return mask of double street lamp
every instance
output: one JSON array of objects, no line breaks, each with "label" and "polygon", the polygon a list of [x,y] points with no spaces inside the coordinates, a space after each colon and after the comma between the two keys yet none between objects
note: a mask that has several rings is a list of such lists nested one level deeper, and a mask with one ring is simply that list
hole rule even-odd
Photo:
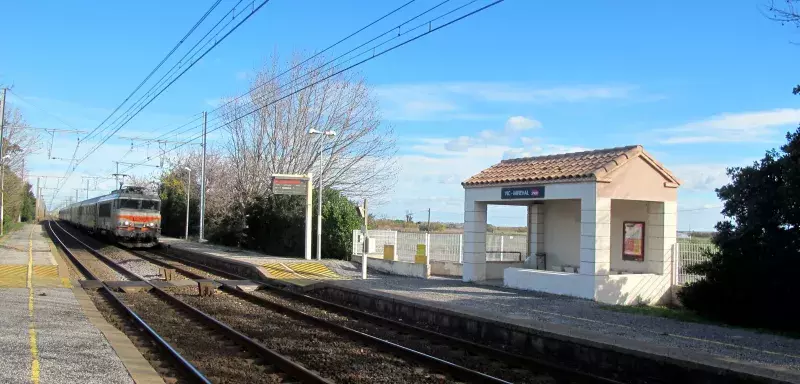
[{"label": "double street lamp", "polygon": [[317,229],[317,259],[321,261],[322,222],[322,205],[323,183],[324,164],[322,160],[324,145],[324,141],[325,137],[334,137],[337,132],[330,130],[322,131],[312,128],[307,132],[311,135],[320,135],[319,156],[318,161],[319,159],[318,187],[318,206]]}]

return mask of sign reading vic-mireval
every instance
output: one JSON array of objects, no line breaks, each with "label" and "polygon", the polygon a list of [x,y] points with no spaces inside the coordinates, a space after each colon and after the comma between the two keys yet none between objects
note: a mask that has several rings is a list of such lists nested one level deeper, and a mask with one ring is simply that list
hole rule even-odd
[{"label": "sign reading vic-mireval", "polygon": [[501,199],[511,199],[534,198],[545,198],[545,186],[527,186],[525,187],[510,187],[501,189]]}]

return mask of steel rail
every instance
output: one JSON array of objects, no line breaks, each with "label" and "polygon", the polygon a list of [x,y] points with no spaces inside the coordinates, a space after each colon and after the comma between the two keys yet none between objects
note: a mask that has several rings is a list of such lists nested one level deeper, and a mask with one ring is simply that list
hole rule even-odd
[{"label": "steel rail", "polygon": [[[478,383],[510,383],[506,381],[450,362],[380,338],[371,335],[303,312],[293,308],[272,302],[261,297],[240,290],[233,286],[226,284],[221,284],[220,289],[227,293],[265,308],[269,308],[288,315],[318,324],[328,329],[367,341],[378,346],[391,353],[403,355],[435,367],[456,377]],[[154,263],[176,269],[181,273],[194,278],[206,278],[200,275],[182,268],[177,268],[173,265],[161,262],[148,256],[143,255],[139,252],[127,250],[133,254]]]},{"label": "steel rail", "polygon": [[[455,344],[465,349],[492,356],[501,360],[505,359],[513,361],[522,366],[528,367],[532,365],[548,370],[549,374],[565,380],[592,383],[620,384],[621,382],[559,365],[548,361],[516,354],[424,328],[401,322],[321,299],[281,288],[263,281],[257,281],[263,286],[282,296],[297,300],[314,306],[321,307],[368,321],[379,326],[387,326],[392,327]],[[322,324],[327,327],[345,328],[348,332],[360,332],[273,302],[247,292],[242,291],[234,287],[222,284],[221,289],[236,296],[260,305],[283,310]],[[148,252],[167,258],[175,260],[195,268],[237,280],[252,280],[236,274],[189,260],[179,256],[148,250]],[[164,267],[173,268],[180,273],[192,278],[206,278],[206,277],[185,269],[145,255],[138,251],[127,249],[131,253],[146,260]]]},{"label": "steel rail", "polygon": [[168,302],[188,312],[203,322],[219,330],[238,343],[253,353],[263,358],[284,372],[305,383],[313,383],[332,384],[332,381],[322,377],[286,357],[256,341],[198,309],[170,294],[136,273],[126,269],[73,235],[56,223],[58,227],[96,257],[113,266],[116,271],[117,267],[127,275],[137,280],[147,283],[153,291]]},{"label": "steel rail", "polygon": [[211,384],[210,380],[192,364],[187,360],[163,338],[132,309],[128,306],[118,297],[113,292],[107,285],[96,277],[72,252],[55,232],[52,227],[52,221],[48,221],[48,229],[51,235],[55,238],[62,249],[75,267],[87,278],[101,282],[103,294],[110,302],[125,313],[153,339],[157,345],[168,353],[178,364],[179,368],[185,372],[188,376],[198,382],[206,384]]}]

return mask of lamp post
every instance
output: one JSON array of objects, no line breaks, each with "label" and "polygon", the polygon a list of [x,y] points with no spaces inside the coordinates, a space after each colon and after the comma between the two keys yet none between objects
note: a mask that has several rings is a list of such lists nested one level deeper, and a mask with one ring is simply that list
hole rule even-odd
[{"label": "lamp post", "polygon": [[188,171],[186,192],[187,194],[186,221],[185,230],[185,239],[188,240],[189,238],[189,224],[190,202],[190,197],[191,175],[191,168],[187,167],[183,168]]},{"label": "lamp post", "polygon": [[322,206],[323,182],[324,165],[322,161],[322,158],[324,146],[324,137],[334,137],[337,132],[330,130],[322,131],[312,128],[307,132],[312,135],[321,135],[320,139],[319,162],[320,162],[318,178],[318,206],[317,229],[317,259],[321,261],[321,251],[322,229]]}]

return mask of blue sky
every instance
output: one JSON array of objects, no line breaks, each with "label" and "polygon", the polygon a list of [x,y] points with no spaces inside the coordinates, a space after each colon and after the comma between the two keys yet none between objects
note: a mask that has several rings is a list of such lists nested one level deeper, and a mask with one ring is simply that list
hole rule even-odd
[{"label": "blue sky", "polygon": [[[800,123],[799,97],[791,95],[791,87],[799,82],[796,67],[800,57],[800,31],[768,20],[762,12],[765,1],[551,2],[510,0],[366,64],[359,69],[373,89],[385,121],[397,132],[399,173],[396,188],[374,212],[393,218],[431,208],[434,220],[461,221],[463,192],[459,181],[505,157],[640,144],[684,181],[679,198],[679,229],[710,229],[721,216],[713,189],[726,182],[724,167],[747,164],[783,142],[784,133]],[[0,83],[15,86],[9,102],[23,110],[32,126],[91,130],[126,96],[200,16],[212,2],[74,2],[45,1],[5,3],[3,27],[6,33],[0,58]],[[161,127],[184,123],[219,99],[243,93],[253,72],[274,52],[285,56],[295,51],[312,52],[331,44],[405,1],[301,1],[273,0],[119,133],[153,137]],[[113,139],[77,169],[59,197],[75,193],[83,175],[108,175],[113,169],[112,160],[140,161],[157,150],[142,148],[127,154],[131,142]],[[31,174],[63,175],[66,164],[37,153],[29,161]],[[517,225],[524,223],[522,211],[503,207],[490,209],[490,223]],[[53,156],[70,158],[76,140],[74,136],[56,136]],[[419,0],[395,21],[436,3]],[[235,2],[224,0],[219,9],[229,9]],[[397,23],[389,19],[380,30]],[[452,0],[452,7],[468,2]]]}]

